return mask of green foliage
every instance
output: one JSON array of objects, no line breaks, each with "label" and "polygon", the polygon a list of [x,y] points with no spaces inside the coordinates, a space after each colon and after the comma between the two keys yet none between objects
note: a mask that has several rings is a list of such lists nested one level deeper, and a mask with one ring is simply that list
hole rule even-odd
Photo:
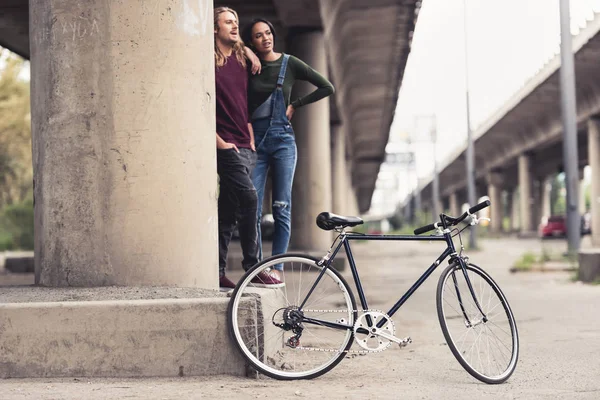
[{"label": "green foliage", "polygon": [[33,250],[34,244],[34,216],[33,201],[29,199],[17,204],[13,204],[5,207],[0,215],[0,251],[5,250]]},{"label": "green foliage", "polygon": [[527,271],[532,269],[533,265],[537,261],[537,257],[534,253],[528,252],[526,253],[525,253],[516,261],[514,265],[514,269],[520,271]]},{"label": "green foliage", "polygon": [[0,65],[4,65],[0,72],[0,210],[7,205],[24,201],[32,192],[33,171],[32,166],[29,82],[24,80],[19,77],[24,66],[23,60],[0,48]]}]

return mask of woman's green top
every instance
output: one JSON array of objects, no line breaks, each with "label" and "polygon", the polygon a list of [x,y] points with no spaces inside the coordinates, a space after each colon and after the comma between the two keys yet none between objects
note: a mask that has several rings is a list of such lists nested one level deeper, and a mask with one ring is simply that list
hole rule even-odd
[{"label": "woman's green top", "polygon": [[[334,93],[334,86],[324,77],[305,63],[294,56],[290,55],[282,89],[286,105],[292,104],[296,109],[300,107],[317,101]],[[249,113],[251,116],[255,109],[265,102],[271,93],[275,90],[280,69],[283,59],[283,54],[280,58],[274,61],[267,61],[261,60],[262,69],[260,74],[254,75],[250,75],[248,86],[248,99]],[[308,81],[318,88],[305,96],[296,99],[290,102],[290,98],[293,85],[298,80]]]}]

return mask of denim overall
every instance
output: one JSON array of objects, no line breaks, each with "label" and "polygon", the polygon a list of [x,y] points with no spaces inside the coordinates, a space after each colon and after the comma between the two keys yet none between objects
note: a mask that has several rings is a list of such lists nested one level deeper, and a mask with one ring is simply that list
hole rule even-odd
[{"label": "denim overall", "polygon": [[[272,207],[274,222],[274,228],[272,254],[275,255],[285,253],[288,247],[291,232],[291,203],[292,185],[297,159],[297,151],[293,129],[286,115],[286,107],[282,87],[290,55],[284,54],[276,88],[265,102],[258,107],[252,115],[252,119],[257,155],[257,161],[252,176],[252,180],[257,191],[258,199],[257,215],[258,219],[258,232],[259,260],[262,259],[262,237],[260,227],[262,212],[262,206],[268,170],[272,170]],[[274,267],[279,270],[283,268],[281,264]]]}]

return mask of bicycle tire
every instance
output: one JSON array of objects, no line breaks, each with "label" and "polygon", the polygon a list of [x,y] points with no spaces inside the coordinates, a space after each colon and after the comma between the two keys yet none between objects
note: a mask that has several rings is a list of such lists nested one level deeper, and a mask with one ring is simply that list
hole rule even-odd
[{"label": "bicycle tire", "polygon": [[[344,359],[347,350],[353,345],[354,337],[352,329],[344,331],[306,323],[300,341],[321,340],[321,345],[326,345],[340,337],[340,343],[334,347],[334,351],[328,351],[323,355],[314,356],[326,359],[318,366],[301,371],[302,363],[297,358],[308,364],[311,351],[305,351],[302,345],[297,348],[286,347],[285,334],[289,340],[292,331],[286,334],[283,328],[269,324],[270,317],[273,322],[280,317],[278,313],[282,310],[280,302],[288,303],[284,307],[298,307],[304,290],[301,285],[304,272],[307,286],[313,282],[317,275],[323,268],[317,265],[318,259],[304,254],[283,254],[267,258],[247,271],[234,289],[228,308],[228,329],[230,336],[245,359],[255,370],[272,378],[280,380],[313,379],[329,371]],[[338,315],[318,316],[322,319],[328,317],[332,318],[347,317],[346,324],[353,325],[357,317],[355,297],[345,279],[334,268],[327,268],[321,280],[312,292],[311,299],[315,299],[322,289],[328,302],[338,301],[335,306],[342,308]],[[284,264],[285,288],[275,289],[262,289],[260,300],[249,300],[252,306],[243,308],[243,299],[258,298],[255,293],[258,289],[251,287],[251,281],[259,273],[278,264]],[[307,303],[303,310],[311,311],[315,304],[314,300]],[[331,333],[325,338],[318,338],[314,332],[321,334],[334,331],[339,333]],[[299,277],[301,282],[297,285],[291,281]],[[335,307],[329,303],[325,303],[322,307]],[[249,308],[256,309],[256,317],[253,311],[249,312]],[[248,317],[244,313],[252,315],[248,324]],[[336,290],[339,295],[335,298]],[[314,311],[328,311],[319,309]],[[264,322],[260,324],[261,317]]]},{"label": "bicycle tire", "polygon": [[[474,291],[482,309],[488,319],[478,318],[482,315],[478,310],[466,283],[462,269],[457,263],[453,263],[442,272],[438,283],[436,301],[438,316],[442,331],[447,343],[456,359],[467,372],[480,381],[490,384],[497,384],[505,382],[512,374],[516,368],[519,350],[519,343],[517,327],[512,310],[505,296],[495,281],[481,268],[473,264],[468,264],[466,268]],[[480,337],[484,336],[487,341],[480,344],[473,343],[468,351],[458,348],[466,342],[471,331],[476,336],[475,341],[479,342]],[[459,337],[455,332],[460,330],[461,326],[467,331]],[[491,288],[486,296],[486,284]],[[482,349],[488,351],[482,358]],[[500,304],[502,310],[494,312]],[[506,336],[510,336],[510,340],[502,341]],[[488,362],[487,369],[484,364],[486,357]],[[469,315],[470,327],[465,315]],[[448,282],[454,272],[454,278]],[[499,301],[491,305],[492,300]],[[506,316],[506,324],[502,319]],[[458,322],[462,317],[462,324]],[[472,354],[476,353],[477,358]],[[457,343],[462,339],[462,343]]]}]

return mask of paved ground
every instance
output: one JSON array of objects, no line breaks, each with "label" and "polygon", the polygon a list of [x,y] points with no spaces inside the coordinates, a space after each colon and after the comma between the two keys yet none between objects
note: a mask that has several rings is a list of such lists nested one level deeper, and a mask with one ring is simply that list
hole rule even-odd
[{"label": "paved ground", "polygon": [[[0,399],[187,399],[224,397],[237,398],[359,398],[456,399],[600,399],[600,286],[573,283],[569,272],[524,273],[512,274],[507,270],[522,253],[541,248],[538,240],[498,239],[480,242],[483,250],[471,253],[471,260],[491,273],[508,297],[517,319],[521,343],[521,353],[516,371],[506,384],[493,386],[480,383],[465,372],[445,345],[435,310],[435,291],[439,270],[416,293],[394,317],[398,336],[412,336],[414,343],[403,349],[392,347],[383,353],[346,359],[332,371],[316,380],[284,383],[266,378],[255,380],[228,377],[130,380],[84,379],[7,380],[0,383]],[[403,243],[360,243],[354,248],[370,308],[387,310],[431,262],[441,246],[437,243]],[[555,252],[565,247],[564,241],[551,241],[550,246]],[[27,283],[27,277],[5,277],[4,281]]]}]

